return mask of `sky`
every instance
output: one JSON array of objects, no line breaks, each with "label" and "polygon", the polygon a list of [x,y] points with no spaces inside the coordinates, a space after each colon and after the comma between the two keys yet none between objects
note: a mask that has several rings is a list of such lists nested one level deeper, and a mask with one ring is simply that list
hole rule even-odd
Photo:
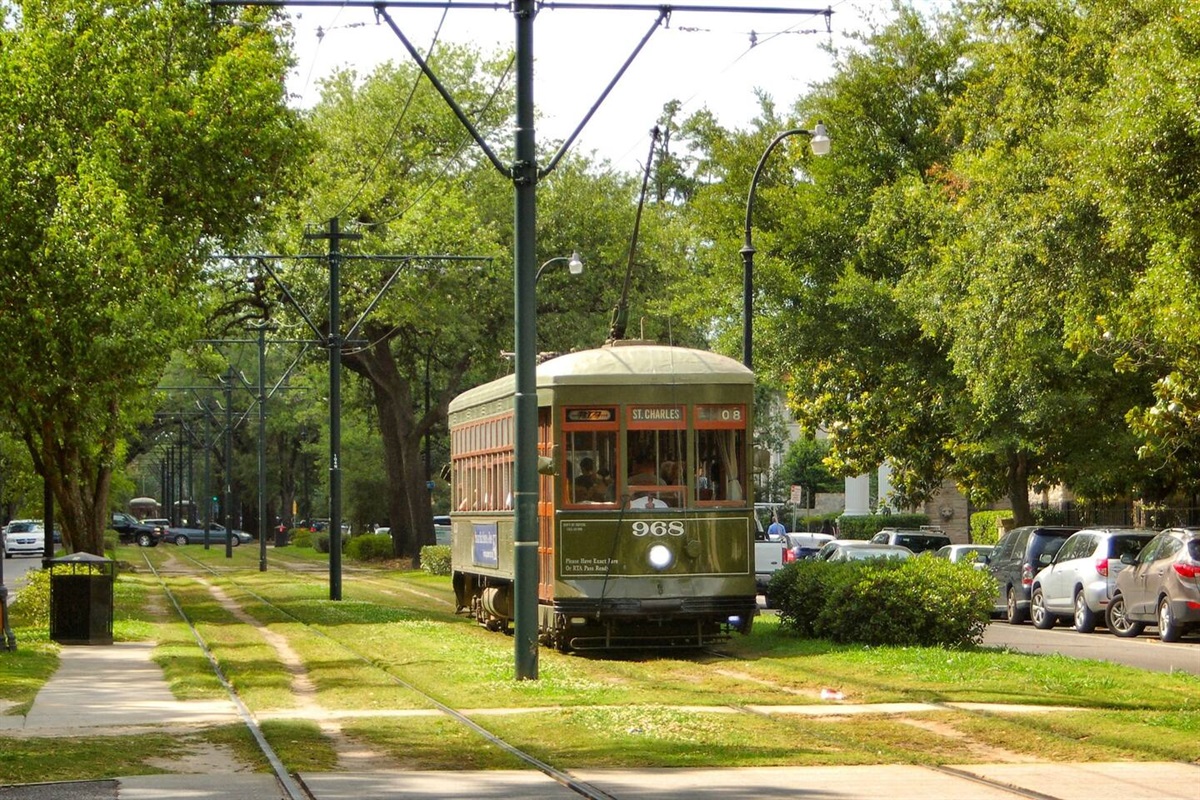
[{"label": "sky", "polygon": [[[573,151],[608,158],[618,170],[637,171],[648,155],[651,130],[668,100],[680,100],[684,117],[707,107],[726,128],[747,128],[758,111],[755,89],[767,91],[783,115],[811,84],[831,77],[832,58],[822,45],[844,45],[847,34],[861,28],[868,16],[888,12],[888,0],[839,0],[829,3],[808,3],[803,0],[761,0],[757,2],[694,0],[689,5],[719,4],[725,7],[833,9],[827,33],[825,16],[674,11],[667,26],[659,26],[580,135]],[[536,134],[541,162],[548,160],[547,139],[565,139],[580,123],[656,20],[657,10],[600,10],[544,7],[534,23],[534,102],[539,119]],[[384,61],[409,61],[409,55],[390,26],[377,23],[371,8],[329,6],[293,8],[298,61],[288,85],[295,105],[308,108],[319,98],[319,80],[339,68],[349,68],[364,76]],[[417,49],[425,54],[436,34],[442,41],[469,42],[487,52],[514,47],[515,20],[507,8],[442,10],[395,8],[388,13]],[[495,150],[510,143],[490,142]],[[653,5],[632,0],[629,5]]]}]

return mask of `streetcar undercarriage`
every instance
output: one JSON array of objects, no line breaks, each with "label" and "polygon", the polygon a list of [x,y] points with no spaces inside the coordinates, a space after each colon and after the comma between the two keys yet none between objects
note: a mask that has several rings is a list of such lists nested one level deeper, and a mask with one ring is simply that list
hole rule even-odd
[{"label": "streetcar undercarriage", "polygon": [[[710,596],[706,597],[609,597],[600,599],[577,597],[557,599],[550,603],[540,602],[538,608],[539,642],[561,651],[657,648],[697,648],[728,640],[733,632],[749,634],[757,607],[754,596]],[[512,617],[512,581],[465,573],[454,573],[454,583],[459,613],[467,614],[488,630],[510,632]]]}]

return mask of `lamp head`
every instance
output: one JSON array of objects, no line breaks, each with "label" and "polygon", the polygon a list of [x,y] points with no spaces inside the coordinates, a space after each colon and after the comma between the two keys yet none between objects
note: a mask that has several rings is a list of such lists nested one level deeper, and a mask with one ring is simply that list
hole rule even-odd
[{"label": "lamp head", "polygon": [[568,264],[569,273],[573,275],[580,275],[583,271],[584,265],[578,252],[574,251],[569,259]]},{"label": "lamp head", "polygon": [[821,156],[828,154],[830,152],[831,142],[823,122],[818,122],[810,138],[810,145],[814,155]]}]

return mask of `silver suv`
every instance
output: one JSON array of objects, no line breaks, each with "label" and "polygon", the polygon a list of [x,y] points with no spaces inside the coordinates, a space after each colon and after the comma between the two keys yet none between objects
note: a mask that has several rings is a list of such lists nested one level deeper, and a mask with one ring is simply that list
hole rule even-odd
[{"label": "silver suv", "polygon": [[1068,537],[1049,565],[1036,572],[1031,588],[1030,618],[1036,628],[1051,629],[1060,618],[1071,616],[1076,631],[1087,633],[1094,630],[1098,622],[1103,620],[1114,591],[1118,573],[1128,566],[1120,560],[1125,556],[1134,556],[1156,535],[1153,530],[1111,527],[1082,529]]}]

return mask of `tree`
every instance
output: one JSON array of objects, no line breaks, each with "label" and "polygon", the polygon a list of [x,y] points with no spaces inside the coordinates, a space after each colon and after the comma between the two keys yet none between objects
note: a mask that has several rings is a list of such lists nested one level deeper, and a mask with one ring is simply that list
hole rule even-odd
[{"label": "tree", "polygon": [[108,489],[126,430],[147,412],[147,397],[174,345],[194,331],[193,288],[207,254],[228,246],[264,219],[281,177],[301,147],[302,139],[285,104],[286,30],[265,11],[214,12],[183,0],[148,4],[126,0],[97,3],[69,1],[52,4],[0,2],[0,142],[0,258],[6,266],[0,277],[0,330],[10,345],[0,383],[5,415],[30,452],[36,471],[51,485],[68,548],[99,553],[108,519]]},{"label": "tree", "polygon": [[[429,485],[441,464],[426,465],[425,448],[428,437],[445,437],[448,404],[459,392],[511,370],[501,353],[512,350],[512,187],[484,156],[415,66],[386,64],[361,81],[349,71],[330,78],[309,118],[320,144],[309,174],[309,187],[283,236],[296,236],[296,223],[339,215],[357,223],[364,236],[352,255],[413,255],[359,329],[362,341],[345,347],[342,364],[365,382],[382,443],[387,488],[387,516],[398,557],[418,556],[421,545],[434,543]],[[615,301],[613,272],[603,265],[623,262],[632,216],[630,180],[582,160],[566,158],[540,186],[539,257],[542,262],[579,250],[586,264],[583,275],[571,278],[564,270],[548,271],[539,283],[539,342],[544,350],[565,350],[603,342],[607,304]],[[510,134],[508,55],[486,56],[469,47],[439,47],[430,63],[462,108],[471,109],[476,127],[491,144]],[[363,258],[344,269],[343,315],[357,321],[396,267],[395,262]],[[329,286],[324,272],[296,265],[290,278],[315,306]]]}]

